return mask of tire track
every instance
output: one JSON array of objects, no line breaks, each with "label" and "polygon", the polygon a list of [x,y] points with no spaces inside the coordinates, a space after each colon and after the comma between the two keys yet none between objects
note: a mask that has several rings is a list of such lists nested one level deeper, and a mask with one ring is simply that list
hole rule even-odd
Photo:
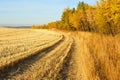
[{"label": "tire track", "polygon": [[64,42],[64,39],[65,41],[63,34],[62,36],[63,38],[57,42],[52,45],[41,50],[36,52],[34,55],[31,55],[24,59],[22,59],[18,61],[13,64],[5,66],[3,70],[0,70],[0,80],[6,80],[12,76],[13,76],[19,73],[20,74],[22,74],[23,71],[24,73],[25,69],[26,71],[28,67],[39,59],[47,55],[47,53],[51,52],[53,50],[62,43]]},{"label": "tire track", "polygon": [[78,36],[73,36],[73,37],[75,41],[74,52],[73,50],[71,61],[70,60],[71,64],[70,62],[68,73],[67,76],[67,80],[100,80],[96,78],[98,78],[95,73],[95,70],[93,65],[94,63],[89,51],[88,47],[87,47],[86,43],[83,38],[79,38]]},{"label": "tire track", "polygon": [[62,68],[59,72],[58,77],[57,75],[57,80],[67,80],[70,67],[70,65],[72,57],[72,53],[74,52],[75,42],[74,38],[72,38],[73,40],[73,45],[72,43],[71,48],[69,52],[67,57],[65,59],[63,63]]},{"label": "tire track", "polygon": [[71,47],[73,43],[73,39],[68,37],[68,35],[63,42],[64,43],[62,43],[50,52],[47,52],[50,54],[45,54],[47,55],[43,57],[34,62],[33,64],[29,65],[29,67],[24,71],[20,74],[17,74],[8,78],[11,80],[14,80],[12,79],[19,80],[56,80],[60,71],[63,67],[65,61],[67,57],[68,56],[71,49]]}]

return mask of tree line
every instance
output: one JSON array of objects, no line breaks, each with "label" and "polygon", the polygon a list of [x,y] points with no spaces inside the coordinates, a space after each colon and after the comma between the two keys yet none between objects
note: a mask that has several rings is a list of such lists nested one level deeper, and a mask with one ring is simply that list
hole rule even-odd
[{"label": "tree line", "polygon": [[45,25],[36,26],[34,25],[33,24],[32,28],[45,28],[50,29],[54,28],[66,30],[81,31],[98,32],[98,33],[109,34],[113,35],[113,36],[119,33],[120,31],[120,0],[101,0],[95,3],[97,4],[93,6],[86,4],[88,3],[80,2],[78,3],[77,8],[71,8],[73,9],[68,8],[64,9],[63,14],[62,12],[61,20],[59,21],[51,22]]}]

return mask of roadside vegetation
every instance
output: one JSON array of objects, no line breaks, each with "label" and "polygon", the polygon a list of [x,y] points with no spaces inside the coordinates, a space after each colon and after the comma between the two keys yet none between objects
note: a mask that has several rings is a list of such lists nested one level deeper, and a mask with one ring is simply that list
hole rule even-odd
[{"label": "roadside vegetation", "polygon": [[120,35],[117,35],[114,37],[106,35],[101,35],[97,33],[82,32],[78,32],[73,34],[77,36],[74,37],[76,37],[76,41],[79,41],[75,43],[77,44],[75,45],[79,45],[76,47],[78,50],[79,51],[75,54],[72,55],[77,57],[73,60],[76,61],[72,63],[76,63],[79,67],[78,71],[80,74],[78,77],[78,79],[80,79],[80,75],[81,75],[81,80],[120,80],[120,50],[120,45],[119,47],[120,41]]}]

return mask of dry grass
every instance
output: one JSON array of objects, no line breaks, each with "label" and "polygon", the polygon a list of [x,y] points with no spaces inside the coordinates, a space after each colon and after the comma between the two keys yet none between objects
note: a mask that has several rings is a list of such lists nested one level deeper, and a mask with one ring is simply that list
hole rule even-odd
[{"label": "dry grass", "polygon": [[64,60],[68,55],[68,53],[71,47],[72,41],[73,40],[68,38],[62,43],[64,44],[61,44],[58,46],[53,50],[47,53],[43,53],[46,54],[44,57],[40,58],[32,64],[30,65],[28,66],[30,66],[28,70],[27,68],[22,74],[18,74],[15,76],[13,76],[9,79],[13,80],[11,79],[19,80],[23,79],[25,80],[29,79],[27,80],[57,80],[57,76],[59,75],[59,71],[60,71],[63,65],[64,61]]},{"label": "dry grass", "polygon": [[79,35],[79,38],[80,40],[83,39],[82,45],[80,42],[81,47],[79,48],[83,50],[82,54],[78,54],[81,55],[81,63],[80,63],[83,69],[80,70],[83,70],[81,74],[82,74],[83,78],[83,80],[120,80],[120,51],[120,45],[119,47],[120,42],[120,38],[119,36],[113,37],[109,36],[101,35],[94,33],[80,32],[76,35]]},{"label": "dry grass", "polygon": [[54,32],[51,32],[47,30],[38,30],[22,29],[14,29],[0,28],[0,69],[1,69],[5,66],[12,64],[15,62],[20,61],[18,60],[23,59],[27,57],[36,53],[36,52],[48,47],[54,44],[63,38],[62,37],[61,35]]}]

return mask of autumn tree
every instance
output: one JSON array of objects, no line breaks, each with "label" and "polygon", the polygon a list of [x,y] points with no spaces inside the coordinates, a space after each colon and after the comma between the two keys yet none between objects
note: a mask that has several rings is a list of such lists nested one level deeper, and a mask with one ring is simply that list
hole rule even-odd
[{"label": "autumn tree", "polygon": [[87,15],[86,10],[88,9],[89,5],[83,2],[79,2],[77,8],[77,10],[75,12],[71,14],[70,19],[70,24],[74,25],[72,26],[76,28],[76,30],[89,31],[90,31],[90,27],[89,23],[87,19]]},{"label": "autumn tree", "polygon": [[35,25],[32,25],[32,29],[35,29]]},{"label": "autumn tree", "polygon": [[90,30],[93,32],[98,32],[98,29],[96,24],[95,21],[96,8],[95,6],[89,6],[87,10],[86,11],[87,16],[87,20],[89,23]]},{"label": "autumn tree", "polygon": [[110,0],[101,0],[98,4],[97,9],[96,13],[97,11],[96,20],[97,26],[99,27],[99,31],[105,33],[110,34],[114,35],[113,36],[119,32],[119,28],[120,16],[120,6],[119,2],[120,4],[119,0],[114,0],[116,1]]},{"label": "autumn tree", "polygon": [[70,23],[70,19],[71,15],[75,12],[75,8],[72,9],[66,8],[63,13],[62,16],[61,20],[63,25],[63,29],[65,29],[69,30],[74,29],[73,25]]}]

